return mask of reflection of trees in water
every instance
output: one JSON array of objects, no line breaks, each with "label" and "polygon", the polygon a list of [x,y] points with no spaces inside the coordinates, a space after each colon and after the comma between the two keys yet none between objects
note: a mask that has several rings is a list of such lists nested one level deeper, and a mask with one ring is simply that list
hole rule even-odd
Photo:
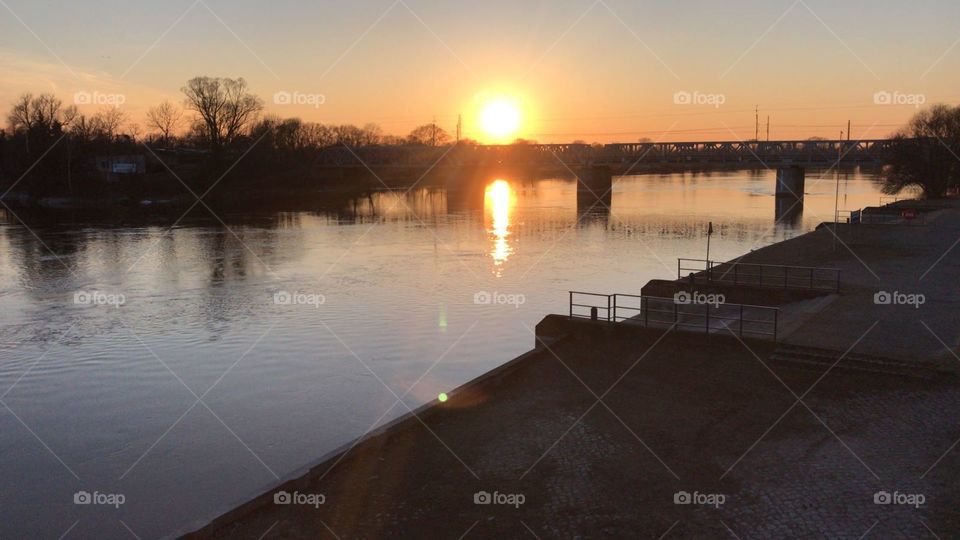
[{"label": "reflection of trees in water", "polygon": [[[303,230],[292,227],[300,218],[280,214],[255,219],[256,226],[239,224],[237,219],[228,219],[229,230],[219,223],[186,224],[170,230],[169,226],[145,228],[94,227],[79,224],[61,225],[12,223],[0,229],[5,249],[0,262],[8,272],[7,283],[28,296],[27,306],[45,312],[39,315],[47,324],[68,327],[79,318],[93,323],[100,317],[69,309],[74,293],[83,290],[99,290],[123,293],[127,300],[121,311],[131,325],[149,325],[149,320],[181,319],[205,321],[208,329],[216,338],[228,330],[230,320],[263,311],[272,301],[270,269],[281,259],[302,256]],[[190,292],[172,303],[164,293]],[[264,281],[264,286],[234,286],[258,281]],[[96,315],[106,315],[107,311],[97,311]],[[51,303],[63,301],[60,307]]]},{"label": "reflection of trees in water", "polygon": [[421,221],[428,222],[432,221],[448,212],[447,193],[443,190],[428,188],[419,188],[411,191],[401,190],[388,190],[369,192],[350,200],[337,214],[338,218],[360,223],[376,221]]},{"label": "reflection of trees in water", "polygon": [[18,284],[33,297],[39,297],[50,292],[51,287],[58,291],[68,291],[77,286],[80,279],[81,268],[78,262],[81,254],[87,250],[86,235],[63,228],[37,227],[28,228],[14,220],[13,224],[2,228],[8,248],[6,255],[19,275]]}]

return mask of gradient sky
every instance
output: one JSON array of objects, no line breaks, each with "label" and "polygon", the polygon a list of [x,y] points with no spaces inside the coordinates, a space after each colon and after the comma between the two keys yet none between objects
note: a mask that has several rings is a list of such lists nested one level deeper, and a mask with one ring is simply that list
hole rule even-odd
[{"label": "gradient sky", "polygon": [[[386,132],[401,134],[434,118],[452,132],[459,112],[464,114],[465,135],[483,138],[474,120],[477,105],[492,95],[509,95],[523,103],[524,121],[520,135],[544,142],[665,140],[734,140],[754,137],[754,106],[760,106],[762,125],[771,116],[771,138],[837,137],[852,119],[854,139],[887,136],[916,110],[913,105],[876,105],[875,92],[921,94],[927,102],[960,102],[960,3],[955,0],[765,0],[761,1],[489,0],[479,2],[416,0],[257,1],[253,0],[0,0],[0,104],[5,108],[23,91],[53,91],[69,103],[77,91],[124,94],[129,117],[140,123],[146,108],[166,98],[180,102],[183,82],[196,75],[245,77],[273,113],[327,123],[380,123]],[[273,94],[279,91],[324,95],[326,101],[320,107],[273,104]],[[674,104],[676,92],[724,95],[722,106]]]}]

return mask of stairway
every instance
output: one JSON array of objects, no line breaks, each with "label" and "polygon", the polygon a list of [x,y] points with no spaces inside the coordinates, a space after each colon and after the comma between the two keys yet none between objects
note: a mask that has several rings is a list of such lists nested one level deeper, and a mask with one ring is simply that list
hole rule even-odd
[{"label": "stairway", "polygon": [[[850,352],[845,355],[841,351],[788,344],[781,344],[769,358],[771,362],[823,372],[835,364],[832,370],[840,370],[932,380],[955,379],[956,374],[942,369],[931,363],[922,361],[906,361]],[[842,360],[838,361],[842,354]]]}]

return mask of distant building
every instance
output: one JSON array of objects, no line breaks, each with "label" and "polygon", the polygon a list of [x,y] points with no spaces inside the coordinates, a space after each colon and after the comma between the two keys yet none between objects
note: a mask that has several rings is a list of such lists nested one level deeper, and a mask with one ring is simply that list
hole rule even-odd
[{"label": "distant building", "polygon": [[116,155],[114,156],[98,156],[96,159],[97,170],[105,175],[106,181],[113,182],[119,181],[123,178],[132,175],[142,175],[146,173],[146,160],[144,155]]},{"label": "distant building", "polygon": [[145,156],[141,155],[118,155],[116,156],[101,156],[97,157],[97,168],[100,172],[116,174],[144,174],[146,171],[146,163]]}]

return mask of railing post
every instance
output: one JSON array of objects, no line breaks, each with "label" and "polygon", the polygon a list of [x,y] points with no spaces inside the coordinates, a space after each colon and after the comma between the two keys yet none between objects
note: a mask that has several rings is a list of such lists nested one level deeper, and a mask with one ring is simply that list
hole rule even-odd
[{"label": "railing post", "polygon": [[681,260],[679,257],[677,260],[677,270],[678,280],[681,279]]},{"label": "railing post", "polygon": [[607,298],[607,322],[610,322],[611,314],[611,296],[613,295],[608,295]]},{"label": "railing post", "polygon": [[649,298],[641,298],[641,306],[644,311],[644,326],[649,328]]},{"label": "railing post", "polygon": [[591,309],[590,316],[592,321],[597,321],[598,319],[598,309],[596,306],[592,306]]},{"label": "railing post", "polygon": [[569,318],[572,319],[573,317],[573,291],[569,292]]},{"label": "railing post", "polygon": [[613,314],[612,319],[615,324],[617,321],[617,296],[615,293],[613,296]]}]

